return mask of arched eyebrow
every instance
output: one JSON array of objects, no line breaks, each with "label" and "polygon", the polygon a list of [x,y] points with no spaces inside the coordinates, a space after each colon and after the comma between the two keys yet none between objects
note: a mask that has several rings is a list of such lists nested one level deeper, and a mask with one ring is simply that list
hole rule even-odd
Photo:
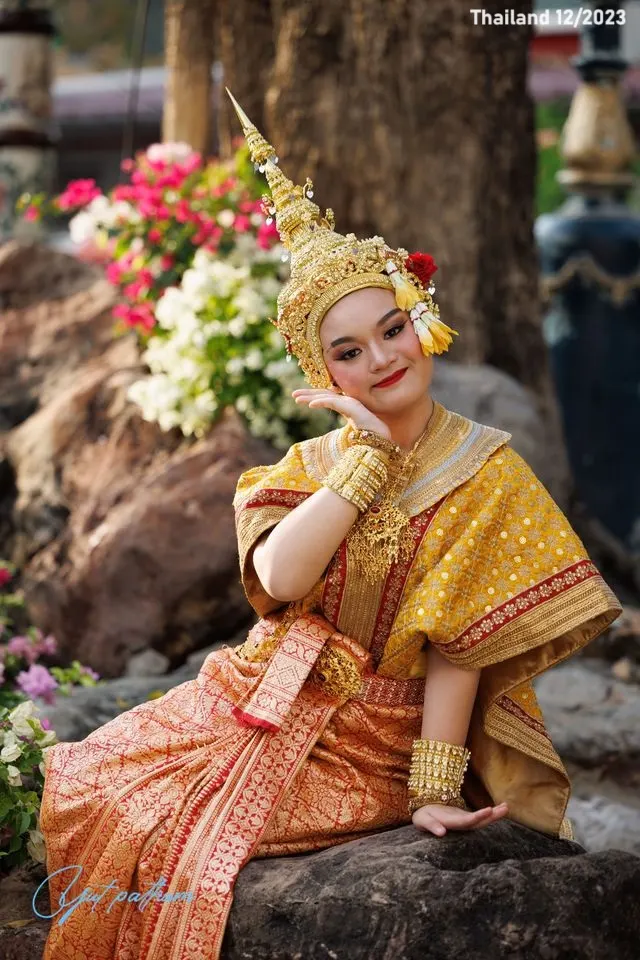
[{"label": "arched eyebrow", "polygon": [[[375,327],[378,327],[384,323],[389,318],[397,313],[402,312],[398,307],[394,307],[378,320]],[[345,342],[350,342],[357,339],[350,335],[346,335],[331,342],[330,347],[334,347]]]}]

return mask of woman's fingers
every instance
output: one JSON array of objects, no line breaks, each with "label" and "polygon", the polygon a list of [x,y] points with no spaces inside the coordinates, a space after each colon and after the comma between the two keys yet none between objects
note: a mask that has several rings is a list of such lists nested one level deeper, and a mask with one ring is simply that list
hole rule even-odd
[{"label": "woman's fingers", "polygon": [[426,829],[439,836],[444,835],[447,830],[457,830],[466,831],[478,829],[496,821],[505,816],[508,811],[508,804],[504,803],[493,807],[488,807],[475,811],[462,810],[456,807],[442,804],[433,804],[420,808],[414,815],[412,819],[416,826]]},{"label": "woman's fingers", "polygon": [[472,830],[484,827],[505,816],[508,811],[506,803],[495,807],[489,807],[476,811],[466,811],[450,806],[438,814],[438,818],[448,829],[467,830]]}]

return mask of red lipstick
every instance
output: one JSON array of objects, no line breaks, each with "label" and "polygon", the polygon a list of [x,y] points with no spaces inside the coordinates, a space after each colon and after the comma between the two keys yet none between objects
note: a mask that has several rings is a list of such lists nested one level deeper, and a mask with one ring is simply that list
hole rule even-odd
[{"label": "red lipstick", "polygon": [[373,385],[376,387],[385,387],[394,384],[399,381],[403,377],[406,372],[407,368],[404,369],[395,373],[389,377]]}]

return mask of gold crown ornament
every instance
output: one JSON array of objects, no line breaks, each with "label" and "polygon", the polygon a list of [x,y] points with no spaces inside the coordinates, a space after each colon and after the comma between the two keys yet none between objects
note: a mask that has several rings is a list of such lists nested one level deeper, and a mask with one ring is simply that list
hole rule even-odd
[{"label": "gold crown ornament", "polygon": [[437,267],[429,254],[417,253],[409,255],[405,248],[391,249],[379,235],[359,241],[353,233],[342,235],[335,232],[333,211],[328,208],[323,216],[318,205],[312,202],[313,184],[308,177],[304,186],[294,185],[279,168],[275,150],[258,131],[227,88],[228,93],[240,121],[253,161],[264,174],[271,190],[271,196],[263,196],[263,205],[270,222],[273,216],[282,243],[290,255],[290,276],[277,298],[278,318],[273,322],[285,340],[288,359],[294,354],[311,387],[328,388],[333,382],[325,363],[319,333],[321,322],[325,314],[340,298],[353,291],[367,287],[376,287],[393,290],[398,308],[408,312],[425,355],[440,354],[448,350],[455,332],[439,319],[439,309],[432,298],[435,288],[431,278]]}]

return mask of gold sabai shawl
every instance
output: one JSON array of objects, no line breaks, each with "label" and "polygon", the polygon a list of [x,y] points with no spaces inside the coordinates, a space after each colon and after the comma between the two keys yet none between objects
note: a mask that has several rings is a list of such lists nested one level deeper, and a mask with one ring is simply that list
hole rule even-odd
[{"label": "gold sabai shawl", "polygon": [[[471,806],[508,801],[511,818],[541,831],[563,836],[570,787],[567,773],[552,744],[532,686],[532,679],[593,640],[621,613],[620,605],[592,562],[567,519],[525,461],[509,446],[510,434],[471,421],[436,404],[428,431],[420,446],[416,468],[399,505],[410,516],[414,547],[410,560],[394,565],[380,582],[368,585],[350,562],[347,538],[340,544],[319,582],[311,590],[305,607],[321,613],[338,629],[370,650],[377,673],[398,678],[425,677],[425,647],[429,642],[460,668],[483,669],[467,741],[472,757],[463,792]],[[242,582],[250,603],[261,617],[279,619],[283,606],[264,591],[251,562],[257,538],[322,486],[323,479],[348,446],[348,426],[316,438],[294,444],[277,464],[252,468],[241,475],[234,500]]]}]

